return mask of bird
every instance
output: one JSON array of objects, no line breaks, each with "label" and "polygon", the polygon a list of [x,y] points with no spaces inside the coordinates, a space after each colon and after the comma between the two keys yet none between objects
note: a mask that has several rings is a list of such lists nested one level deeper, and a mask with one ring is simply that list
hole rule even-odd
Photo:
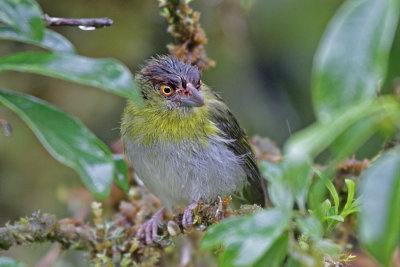
[{"label": "bird", "polygon": [[[238,204],[257,204],[264,207],[266,200],[266,187],[259,171],[254,153],[250,145],[246,134],[220,96],[202,82],[200,69],[189,62],[185,62],[171,55],[161,55],[148,59],[134,77],[143,101],[141,105],[129,100],[123,113],[121,127],[121,135],[127,157],[134,169],[135,173],[152,194],[158,197],[165,208],[173,212],[178,207],[187,207],[184,212],[182,226],[189,230],[192,226],[192,211],[196,206],[198,201],[212,202],[223,196],[232,196],[232,202]],[[144,240],[149,246],[158,240],[157,227],[162,218],[165,209],[161,209],[138,230],[137,237]]]}]

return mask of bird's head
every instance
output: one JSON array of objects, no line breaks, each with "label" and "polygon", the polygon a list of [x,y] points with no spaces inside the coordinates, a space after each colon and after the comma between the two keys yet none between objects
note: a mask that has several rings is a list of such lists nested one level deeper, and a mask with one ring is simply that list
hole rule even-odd
[{"label": "bird's head", "polygon": [[189,109],[204,106],[206,103],[201,91],[202,84],[200,79],[201,77],[201,72],[197,67],[193,66],[189,63],[185,63],[172,56],[159,56],[159,57],[148,60],[136,76],[136,80],[144,99],[154,105],[162,104],[169,109],[176,109],[180,108]]}]

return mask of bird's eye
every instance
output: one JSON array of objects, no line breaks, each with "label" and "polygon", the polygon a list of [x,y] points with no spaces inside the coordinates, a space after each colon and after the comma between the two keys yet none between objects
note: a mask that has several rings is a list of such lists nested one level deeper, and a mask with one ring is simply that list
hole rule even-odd
[{"label": "bird's eye", "polygon": [[170,96],[173,92],[171,87],[167,85],[162,85],[160,89],[161,89],[162,94],[166,96]]}]

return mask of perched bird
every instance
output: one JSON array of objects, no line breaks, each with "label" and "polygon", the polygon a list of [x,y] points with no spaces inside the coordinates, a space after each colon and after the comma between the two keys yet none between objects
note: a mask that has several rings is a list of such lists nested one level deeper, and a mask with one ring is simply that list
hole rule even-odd
[{"label": "perched bird", "polygon": [[[201,71],[196,67],[178,60],[175,56],[161,56],[148,60],[135,78],[145,104],[141,106],[129,101],[125,109],[122,121],[121,133],[126,153],[137,175],[148,189],[161,200],[164,206],[171,210],[178,206],[188,206],[184,213],[183,226],[189,229],[192,225],[192,210],[198,201],[215,201],[218,197],[232,195],[234,203],[265,204],[265,184],[259,173],[254,154],[250,146],[245,133],[239,126],[237,121],[221,98],[201,81]],[[144,238],[149,245],[157,240],[157,226],[162,218],[162,209],[154,215],[138,232],[138,238]]]}]

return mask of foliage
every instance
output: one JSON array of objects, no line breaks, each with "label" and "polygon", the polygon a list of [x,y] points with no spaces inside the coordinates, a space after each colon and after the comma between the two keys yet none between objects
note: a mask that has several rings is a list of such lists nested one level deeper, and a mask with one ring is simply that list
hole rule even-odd
[{"label": "foliage", "polygon": [[[6,0],[0,0],[0,20],[6,25],[0,25],[0,38],[19,41],[43,47],[52,52],[28,52],[13,54],[0,58],[0,71],[17,71],[41,74],[95,87],[133,100],[140,103],[141,98],[134,84],[132,75],[126,66],[113,59],[92,59],[77,55],[73,46],[69,41],[57,33],[44,28],[43,14],[38,4],[32,0],[24,0],[17,2]],[[127,190],[128,175],[126,163],[117,158],[117,163],[113,160],[111,151],[85,127],[74,117],[45,102],[30,96],[14,93],[3,89],[0,93],[0,103],[16,112],[28,125],[34,132],[47,150],[60,162],[76,170],[89,190],[99,197],[103,198],[107,197],[111,187],[111,182],[114,176],[118,185],[122,185],[122,189]]]},{"label": "foliage", "polygon": [[16,261],[10,258],[4,257],[0,257],[0,267],[26,267],[26,265]]},{"label": "foliage", "polygon": [[[292,136],[285,145],[283,161],[279,163],[261,162],[262,171],[269,184],[268,191],[273,205],[283,208],[292,209],[295,202],[301,211],[292,213],[290,226],[284,232],[289,238],[289,246],[278,246],[290,256],[285,266],[290,266],[295,263],[305,266],[320,266],[322,259],[332,258],[336,261],[344,261],[342,248],[332,241],[337,225],[352,219],[352,214],[360,209],[359,226],[360,243],[383,265],[390,266],[392,254],[399,242],[399,188],[400,176],[398,159],[399,151],[397,147],[379,153],[383,156],[362,173],[359,198],[354,198],[356,183],[350,179],[345,180],[347,195],[340,196],[331,180],[335,178],[335,172],[340,166],[342,159],[349,157],[369,139],[376,131],[387,137],[391,137],[399,126],[400,104],[394,96],[379,97],[379,89],[384,80],[390,48],[397,25],[400,1],[348,0],[343,5],[332,20],[324,35],[314,61],[312,95],[318,121]],[[204,241],[206,243],[218,236],[227,247],[221,254],[220,258],[234,257],[233,265],[240,266],[243,259],[239,257],[240,246],[232,247],[230,240],[252,234],[254,228],[248,228],[247,233],[232,231],[229,236],[221,235],[236,218],[223,222],[209,229]],[[331,155],[324,172],[313,166],[316,156],[328,149]],[[259,258],[248,254],[242,256],[247,259],[246,264],[255,264]],[[281,250],[265,249],[266,256],[274,252],[280,256]],[[330,198],[321,193],[325,187],[330,193]],[[243,224],[253,218],[241,218]],[[340,211],[340,205],[344,201],[344,207]],[[260,246],[255,242],[253,250]],[[227,265],[222,261],[220,266],[233,266]],[[320,179],[313,179],[312,173]],[[275,266],[282,266],[283,260]],[[265,228],[270,227],[265,220]]]},{"label": "foliage", "polygon": [[[202,244],[204,250],[217,249],[220,266],[319,266],[323,263],[347,263],[354,257],[344,250],[347,239],[337,243],[337,235],[341,227],[352,231],[355,224],[361,246],[384,266],[390,266],[393,253],[400,241],[400,148],[396,146],[376,152],[376,158],[361,167],[355,174],[343,178],[344,184],[341,188],[336,183],[339,171],[344,165],[343,160],[350,157],[376,133],[391,140],[400,126],[400,103],[394,95],[380,96],[380,88],[384,80],[390,51],[398,20],[400,0],[347,0],[339,10],[327,28],[314,59],[312,82],[313,105],[318,121],[292,136],[285,144],[283,158],[280,162],[260,161],[261,172],[267,181],[271,206],[254,213],[224,220],[208,229]],[[95,87],[141,103],[141,98],[128,69],[121,63],[112,59],[92,59],[77,55],[72,44],[59,34],[44,28],[43,14],[36,2],[29,0],[14,1],[0,0],[0,39],[14,40],[42,47],[49,52],[28,52],[9,55],[0,59],[0,71],[16,71],[40,74]],[[128,167],[121,156],[115,155],[76,118],[45,102],[31,96],[5,90],[0,90],[0,103],[18,114],[30,127],[47,150],[60,162],[76,170],[89,190],[98,197],[107,197],[114,176],[116,184],[124,190],[128,190]],[[174,17],[186,27],[182,16],[172,13],[178,2],[160,1],[164,16],[174,24]],[[317,157],[325,152],[329,158],[322,162]],[[175,36],[183,45],[182,36]],[[169,28],[175,34],[178,30],[174,28]],[[183,1],[185,8],[190,1]],[[195,24],[199,18],[193,15]]]}]

